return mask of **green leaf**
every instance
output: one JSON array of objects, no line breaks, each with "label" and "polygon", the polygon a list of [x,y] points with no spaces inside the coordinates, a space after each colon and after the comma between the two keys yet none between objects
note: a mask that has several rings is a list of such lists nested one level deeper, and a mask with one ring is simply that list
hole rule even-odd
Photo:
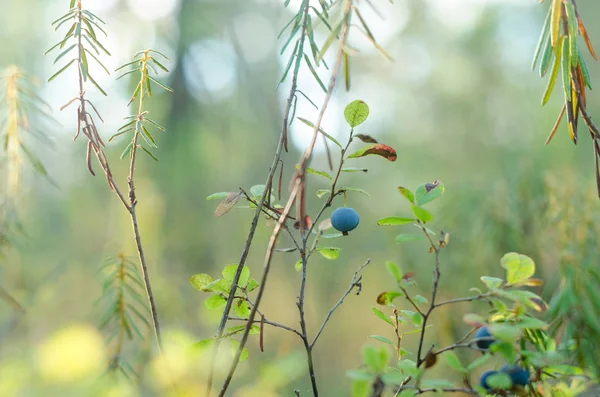
[{"label": "green leaf", "polygon": [[90,81],[104,96],[107,96],[107,94],[99,85],[88,72],[88,75],[87,75]]},{"label": "green leaf", "polygon": [[354,380],[352,381],[351,390],[351,397],[368,397],[370,392],[371,385],[370,384],[370,380]]},{"label": "green leaf", "polygon": [[366,191],[362,189],[350,187],[341,187],[338,192],[355,192],[360,193],[367,196],[367,197],[371,198],[371,194]]},{"label": "green leaf", "polygon": [[472,362],[467,366],[467,372],[471,372],[475,369],[483,365],[489,361],[492,357],[489,353],[487,353],[479,357]]},{"label": "green leaf", "polygon": [[433,220],[433,216],[430,212],[419,206],[415,204],[411,204],[411,209],[416,218],[420,220],[421,222],[425,223],[429,222]]},{"label": "green leaf", "polygon": [[555,60],[553,64],[552,70],[549,78],[547,84],[542,100],[542,106],[546,104],[550,97],[553,90],[560,66],[561,57],[562,53],[562,49],[563,37],[560,37],[555,55]]},{"label": "green leaf", "polygon": [[337,24],[331,31],[329,36],[328,37],[325,41],[315,60],[318,66],[324,55],[335,39],[339,33],[341,29],[343,23],[343,19],[337,23]]},{"label": "green leaf", "polygon": [[407,234],[400,234],[396,236],[396,242],[401,243],[406,242],[417,241],[425,239],[425,237],[421,235]]},{"label": "green leaf", "polygon": [[142,125],[141,128],[142,132],[142,136],[149,145],[155,148],[159,147],[156,144],[154,139],[150,133],[146,128],[146,127]]},{"label": "green leaf", "polygon": [[397,364],[397,367],[406,375],[414,377],[418,375],[421,369],[417,368],[417,367],[415,362],[411,360],[407,359],[402,359],[404,360],[400,360]]},{"label": "green leaf", "polygon": [[543,52],[538,71],[539,77],[544,77],[548,70],[553,53],[553,48],[551,42],[549,34],[547,39],[543,45]]},{"label": "green leaf", "polygon": [[206,350],[214,345],[215,341],[215,338],[211,337],[211,338],[204,339],[199,341],[194,344],[193,345],[194,350],[198,350],[202,351]]},{"label": "green leaf", "polygon": [[404,187],[400,186],[399,185],[398,190],[409,202],[410,202],[414,204],[415,202],[415,198],[413,193],[408,189]]},{"label": "green leaf", "polygon": [[571,62],[571,67],[576,67],[578,62],[578,52],[577,43],[578,25],[577,18],[574,6],[572,1],[564,1],[564,6],[566,11],[568,30],[568,47],[569,58]]},{"label": "green leaf", "polygon": [[173,92],[173,89],[169,87],[158,81],[152,77],[151,76],[147,76],[149,80],[163,89],[169,92]]},{"label": "green leaf", "polygon": [[317,247],[316,249],[321,255],[327,259],[334,260],[339,258],[339,252],[342,248],[334,247]]},{"label": "green leaf", "polygon": [[224,198],[228,196],[229,194],[229,192],[221,192],[217,193],[214,193],[210,195],[205,199],[207,200],[219,200]]},{"label": "green leaf", "polygon": [[[230,346],[233,357],[236,353],[240,345],[239,341],[238,341],[234,339],[230,339]],[[240,362],[246,361],[248,359],[249,355],[248,349],[244,347],[241,352],[240,358]]]},{"label": "green leaf", "polygon": [[395,298],[403,296],[403,293],[398,292],[394,291],[388,291],[379,294],[376,300],[378,304],[383,305],[392,306],[392,303]]},{"label": "green leaf", "polygon": [[519,254],[515,252],[511,252],[504,255],[501,261],[501,266],[506,269],[507,275],[507,281],[509,285],[521,282],[533,276],[535,272],[535,265],[532,259],[527,256]]},{"label": "green leaf", "polygon": [[332,233],[322,234],[321,233],[320,238],[325,239],[331,239],[338,238],[343,236],[343,233],[339,232],[335,232],[337,233]]},{"label": "green leaf", "polygon": [[387,363],[388,357],[388,353],[384,346],[378,349],[370,345],[365,345],[363,348],[363,359],[365,363],[374,373],[379,373],[384,371]]},{"label": "green leaf", "polygon": [[544,44],[550,37],[550,25],[551,11],[551,7],[549,7],[547,15],[545,19],[541,33],[539,37],[532,62],[531,69],[533,71],[540,55]]},{"label": "green leaf", "polygon": [[257,288],[259,285],[259,283],[253,278],[251,278],[248,282],[246,287],[245,288],[247,292],[250,292]]},{"label": "green leaf", "polygon": [[364,172],[364,173],[368,172],[368,169],[364,168],[352,167],[341,168],[341,172]]},{"label": "green leaf", "polygon": [[54,64],[62,58],[74,48],[78,44],[73,44],[59,54],[55,59],[53,63]]},{"label": "green leaf", "polygon": [[[238,264],[230,264],[225,267],[222,271],[223,278],[230,283],[232,283],[234,279],[236,272],[237,272]],[[242,269],[238,283],[238,286],[242,288],[246,287],[249,279],[250,274],[250,270],[245,264]]]},{"label": "green leaf", "polygon": [[206,289],[206,285],[212,282],[213,280],[211,276],[207,274],[198,274],[192,275],[189,279],[190,284],[196,289],[203,292],[208,292],[212,291],[210,289]]},{"label": "green leaf", "polygon": [[383,144],[373,144],[364,147],[356,151],[348,156],[348,158],[358,158],[363,157],[369,155],[376,155],[385,158],[389,161],[394,162],[397,158],[397,154],[395,150],[391,147],[387,145]]},{"label": "green leaf", "polygon": [[372,311],[377,317],[391,325],[394,326],[394,324],[392,320],[380,310],[374,307],[373,306]]},{"label": "green leaf", "polygon": [[548,324],[541,320],[531,317],[521,317],[515,325],[523,329],[546,329],[548,326]]},{"label": "green leaf", "polygon": [[447,351],[449,352],[444,353],[445,358],[449,366],[454,369],[461,372],[465,372],[465,369],[458,358],[452,351]]},{"label": "green leaf", "polygon": [[411,316],[410,318],[412,323],[415,327],[420,327],[423,323],[423,317],[420,313],[416,312],[414,312]]},{"label": "green leaf", "polygon": [[296,271],[300,271],[302,270],[303,262],[301,258],[300,260],[299,260],[295,263],[294,267]]},{"label": "green leaf", "polygon": [[321,80],[318,74],[314,68],[310,60],[306,54],[304,54],[304,59],[309,69],[313,75],[313,76],[323,91],[323,92],[327,92],[327,90],[325,86]]},{"label": "green leaf", "polygon": [[233,303],[232,309],[237,316],[241,318],[246,318],[250,315],[251,309],[247,301],[240,299],[236,299]]},{"label": "green leaf", "polygon": [[439,181],[435,181],[434,183],[423,184],[418,187],[415,193],[415,198],[416,204],[421,206],[425,204],[438,198],[444,194],[445,189],[443,184]]},{"label": "green leaf", "polygon": [[491,375],[487,378],[487,383],[491,388],[496,389],[510,389],[512,385],[511,377],[507,374],[502,372],[496,372],[495,374]]},{"label": "green leaf", "polygon": [[392,367],[393,370],[384,374],[381,376],[381,380],[387,385],[392,386],[396,386],[400,384],[404,381],[406,380],[406,375],[401,372],[398,370],[396,370]]},{"label": "green leaf", "polygon": [[[312,168],[306,168],[305,171],[309,174],[320,176],[321,176],[327,179],[332,180],[332,177],[327,172],[321,171],[316,170]],[[296,164],[295,168],[297,169],[301,168],[299,164]]]},{"label": "green leaf", "polygon": [[513,343],[522,333],[521,328],[505,323],[496,323],[488,325],[488,328],[491,334],[496,338],[501,341],[508,343]]},{"label": "green leaf", "polygon": [[359,125],[365,121],[368,117],[369,113],[369,107],[364,101],[360,100],[356,100],[349,103],[346,107],[344,111],[344,116],[348,124],[353,128]]},{"label": "green leaf", "polygon": [[316,192],[317,197],[320,198],[327,194],[330,194],[330,190],[328,189],[321,189]]},{"label": "green leaf", "polygon": [[225,306],[226,302],[226,299],[220,295],[213,295],[205,300],[204,303],[205,307],[211,310],[216,309],[218,309]]},{"label": "green leaf", "polygon": [[129,143],[122,153],[120,157],[120,159],[123,159],[130,154],[131,151],[133,146],[133,141]]},{"label": "green leaf", "polygon": [[255,199],[255,200],[259,200],[263,193],[265,188],[265,185],[263,184],[257,184],[259,185],[255,185],[250,188],[250,193],[251,197]]},{"label": "green leaf", "polygon": [[390,261],[386,261],[385,266],[388,271],[395,279],[399,284],[402,280],[403,275],[401,270],[399,266],[395,263]]},{"label": "green leaf", "polygon": [[392,216],[393,217],[388,217],[382,218],[378,220],[377,224],[381,226],[389,226],[402,225],[411,223],[415,222],[415,219],[413,218],[398,217]]},{"label": "green leaf", "polygon": [[505,281],[499,278],[486,276],[482,276],[480,279],[489,289],[494,289],[500,287],[504,282]]},{"label": "green leaf", "polygon": [[387,344],[393,345],[393,342],[390,340],[382,336],[378,335],[370,335],[369,338],[377,340]]},{"label": "green leaf", "polygon": [[351,379],[358,380],[370,380],[373,376],[364,370],[360,370],[352,369],[353,370],[348,370],[345,375]]},{"label": "green leaf", "polygon": [[424,297],[420,295],[416,295],[413,299],[414,302],[416,303],[427,304],[428,302],[428,300]]},{"label": "green leaf", "polygon": [[[339,147],[342,148],[341,144],[334,138],[330,135],[325,132],[320,126],[319,128],[319,132],[325,136],[328,139]],[[303,123],[314,129],[316,127],[313,123],[306,119],[299,117],[296,118],[301,121]]]},{"label": "green leaf", "polygon": [[580,51],[578,52],[579,62],[580,68],[584,82],[584,83],[590,90],[592,89],[590,73],[586,63]]},{"label": "green leaf", "polygon": [[571,64],[570,55],[568,49],[568,44],[567,40],[562,40],[563,46],[562,52],[561,67],[561,72],[563,83],[563,90],[566,98],[570,101],[572,100],[571,89]]},{"label": "green leaf", "polygon": [[73,59],[63,67],[57,72],[50,77],[47,81],[50,82],[53,80],[63,72],[77,60]]}]

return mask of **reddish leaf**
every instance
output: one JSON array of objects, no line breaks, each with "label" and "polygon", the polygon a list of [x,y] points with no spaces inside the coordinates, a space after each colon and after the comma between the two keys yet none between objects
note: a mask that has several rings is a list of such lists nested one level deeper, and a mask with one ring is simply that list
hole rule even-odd
[{"label": "reddish leaf", "polygon": [[377,155],[385,158],[390,161],[396,161],[397,157],[396,151],[391,147],[387,145],[378,143],[378,144],[369,145],[351,154],[348,158],[354,158],[363,157],[369,155]]},{"label": "reddish leaf", "polygon": [[405,281],[409,282],[413,280],[414,276],[414,273],[412,272],[407,272],[407,273],[403,275],[402,279]]},{"label": "reddish leaf", "polygon": [[356,134],[355,137],[366,143],[378,143],[378,141],[374,138],[369,135],[363,134]]}]

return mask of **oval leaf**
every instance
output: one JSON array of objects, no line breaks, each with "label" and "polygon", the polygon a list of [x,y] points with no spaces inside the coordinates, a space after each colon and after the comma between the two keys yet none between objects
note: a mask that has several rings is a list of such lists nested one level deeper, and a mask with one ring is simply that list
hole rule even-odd
[{"label": "oval leaf", "polygon": [[396,151],[391,147],[387,145],[383,144],[373,144],[360,149],[353,153],[348,156],[348,158],[356,158],[363,157],[369,155],[377,155],[385,158],[390,161],[396,161],[397,157]]},{"label": "oval leaf", "polygon": [[511,253],[506,253],[501,260],[501,266],[507,270],[507,280],[508,284],[513,284],[521,282],[530,278],[535,272],[535,265],[532,259],[527,256],[513,252]]},{"label": "oval leaf", "polygon": [[433,220],[433,215],[428,211],[417,205],[413,204],[411,207],[411,209],[416,218],[425,223],[429,222]]},{"label": "oval leaf", "polygon": [[378,220],[377,224],[381,226],[403,225],[406,224],[415,222],[414,218],[392,217],[386,217]]},{"label": "oval leaf", "polygon": [[346,106],[344,112],[344,116],[349,125],[353,128],[362,123],[366,120],[369,114],[369,107],[364,101],[360,100],[355,100]]}]

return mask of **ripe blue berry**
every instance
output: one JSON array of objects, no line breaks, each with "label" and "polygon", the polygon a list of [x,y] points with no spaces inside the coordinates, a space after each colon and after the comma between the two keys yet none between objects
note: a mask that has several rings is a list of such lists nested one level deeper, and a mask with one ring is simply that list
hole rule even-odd
[{"label": "ripe blue berry", "polygon": [[530,374],[528,370],[517,365],[506,365],[500,370],[510,376],[511,380],[514,385],[525,386],[529,384]]},{"label": "ripe blue berry", "polygon": [[492,337],[492,336],[487,327],[482,327],[477,330],[477,331],[475,335],[475,338],[489,338],[491,339],[481,340],[477,341],[476,344],[478,348],[486,350],[489,349],[490,345],[495,342],[495,340],[490,338]]},{"label": "ripe blue berry", "polygon": [[483,373],[482,374],[480,378],[480,385],[487,390],[491,390],[491,386],[487,384],[487,381],[490,376],[496,374],[497,372],[498,371],[488,370]]},{"label": "ripe blue berry", "polygon": [[334,228],[339,231],[344,235],[348,235],[348,232],[354,230],[358,226],[359,222],[359,215],[353,208],[342,207],[335,210],[331,215],[331,223]]}]

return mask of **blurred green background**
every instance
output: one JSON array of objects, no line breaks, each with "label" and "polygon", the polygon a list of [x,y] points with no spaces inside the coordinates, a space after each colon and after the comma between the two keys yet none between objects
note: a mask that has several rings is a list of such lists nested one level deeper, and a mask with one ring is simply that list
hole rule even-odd
[{"label": "blurred green background", "polygon": [[[431,228],[451,233],[451,245],[442,254],[441,298],[466,296],[482,275],[502,275],[499,260],[506,251],[518,251],[536,260],[539,277],[552,282],[566,241],[558,212],[577,203],[579,213],[598,214],[591,142],[582,126],[579,145],[570,143],[564,122],[550,145],[543,145],[563,102],[558,89],[545,107],[539,106],[545,83],[529,67],[547,7],[532,0],[396,0],[375,2],[382,19],[365,4],[363,11],[381,45],[395,58],[386,62],[362,37],[350,35],[350,43],[361,51],[352,61],[352,87],[349,93],[338,87],[322,126],[335,137],[346,137],[343,107],[355,98],[365,100],[372,109],[368,120],[356,130],[397,148],[398,160],[392,164],[380,158],[355,159],[351,165],[370,168],[368,173],[344,174],[340,185],[364,188],[373,198],[350,194],[348,204],[361,213],[361,226],[348,237],[330,242],[343,249],[336,262],[315,256],[310,264],[307,297],[307,323],[313,336],[325,315],[348,286],[353,272],[369,257],[360,296],[351,295],[335,315],[314,351],[319,384],[325,396],[347,395],[346,370],[359,365],[362,344],[375,342],[367,335],[390,332],[370,312],[378,293],[394,287],[382,264],[389,259],[415,274],[422,295],[428,296],[433,260],[422,243],[398,245],[393,238],[410,226],[382,228],[375,225],[378,218],[410,212],[395,187],[412,187],[438,179],[445,183],[446,195],[431,207],[436,218]],[[167,340],[194,341],[212,336],[220,314],[204,309],[204,295],[190,287],[188,277],[199,272],[217,276],[224,265],[238,262],[253,212],[237,208],[222,218],[213,217],[216,202],[204,200],[209,194],[264,183],[280,131],[289,80],[275,90],[288,57],[278,54],[283,42],[275,38],[300,3],[292,0],[287,10],[278,0],[101,0],[83,2],[107,23],[108,37],[102,41],[113,56],[102,58],[110,71],[129,60],[135,51],[152,47],[169,55],[171,73],[159,76],[175,93],[156,93],[148,103],[151,115],[168,129],[157,136],[159,163],[143,155],[137,166],[138,215],[160,318]],[[48,25],[67,10],[68,1],[0,0],[0,67],[16,64],[40,83],[40,96],[50,104],[61,127],[48,122],[45,132],[54,139],[52,147],[32,142],[56,185],[39,178],[25,165],[17,212],[26,234],[14,234],[14,244],[0,263],[0,282],[27,310],[15,327],[15,310],[0,300],[0,360],[29,354],[46,336],[70,323],[96,322],[100,311],[93,304],[101,296],[102,276],[96,272],[104,258],[119,254],[136,255],[128,216],[100,176],[94,178],[86,171],[84,138],[72,142],[76,124],[75,109],[57,110],[77,93],[75,70],[43,84],[59,67],[42,54],[62,37]],[[240,365],[230,395],[249,396],[252,384],[262,391],[256,395],[292,395],[295,388],[308,395],[310,388],[300,341],[292,334],[267,328],[264,353],[259,352],[257,338],[250,338],[250,360]],[[300,282],[294,254],[276,253],[262,310],[274,321],[297,327],[296,299]],[[125,107],[135,83],[92,69],[108,98],[89,87],[88,95],[106,121],[99,129],[104,138],[112,135],[131,111]],[[460,320],[466,311],[486,312],[485,304],[464,305],[442,309],[433,320],[436,347],[448,344],[469,330]],[[310,128],[294,121],[291,150],[285,155],[284,192],[295,163],[310,137]],[[247,264],[258,278],[272,225],[260,224]],[[593,22],[600,13],[600,2],[581,2],[579,8],[593,42],[600,47],[600,27]],[[127,163],[118,158],[127,141],[117,140],[106,149],[118,183],[125,183]],[[302,70],[298,87],[319,105],[324,96],[308,70]],[[323,178],[309,176],[309,213],[314,215],[322,203],[313,192],[328,187]],[[594,90],[588,93],[589,113],[600,120],[600,96]],[[301,97],[296,115],[314,120],[317,112]],[[326,169],[323,148],[318,145],[312,168]],[[593,83],[600,74],[600,67],[586,54]],[[323,43],[326,32],[319,31],[316,42]],[[131,355],[144,344],[134,341]],[[551,287],[538,291],[551,298]],[[329,73],[321,67],[320,74],[325,81]],[[285,235],[278,246],[286,247]]]}]

